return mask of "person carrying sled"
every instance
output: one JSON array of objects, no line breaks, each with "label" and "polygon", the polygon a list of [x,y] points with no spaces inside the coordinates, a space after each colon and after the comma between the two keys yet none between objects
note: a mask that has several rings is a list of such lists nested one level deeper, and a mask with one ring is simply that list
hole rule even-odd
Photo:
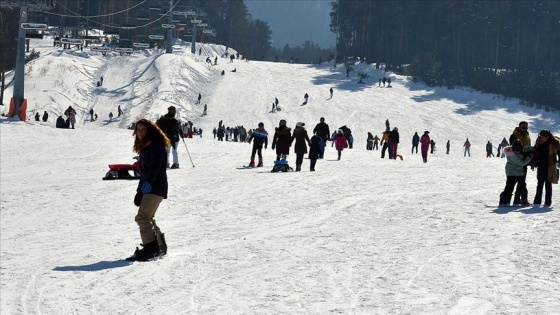
[{"label": "person carrying sled", "polygon": [[341,154],[344,149],[348,147],[348,143],[344,134],[342,130],[343,129],[339,129],[336,135],[331,140],[335,143],[335,147],[338,152],[338,160],[342,159],[341,158]]},{"label": "person carrying sled", "polygon": [[[167,155],[166,164],[168,168],[174,169],[178,169],[179,165],[177,149],[180,136],[183,137],[182,133],[179,132],[179,123],[175,117],[176,113],[176,109],[174,106],[170,106],[167,113],[159,119],[158,119],[156,123],[159,128],[163,131],[169,140],[172,146],[167,146]],[[169,154],[172,148],[173,165],[169,166]]]},{"label": "person carrying sled", "polygon": [[276,161],[279,161],[282,155],[289,156],[289,151],[291,144],[291,128],[287,127],[287,122],[283,118],[279,123],[279,127],[275,128],[275,132],[273,138],[272,145],[272,149],[276,151]]},{"label": "person carrying sled", "polygon": [[295,139],[294,150],[296,154],[296,172],[301,171],[301,167],[303,160],[304,155],[308,153],[307,146],[310,142],[306,129],[304,128],[305,124],[301,122],[298,122],[293,132],[291,140],[293,142]]},{"label": "person carrying sled", "polygon": [[136,248],[134,254],[126,259],[128,261],[148,261],[167,253],[167,246],[164,235],[156,224],[154,217],[163,199],[167,199],[168,189],[168,184],[166,170],[167,156],[166,152],[171,145],[170,141],[162,130],[155,124],[147,119],[142,119],[136,123],[133,134],[135,137],[133,151],[139,154],[140,174],[140,178],[134,200],[134,204],[139,207],[135,220],[138,225],[142,242],[142,249]]},{"label": "person carrying sled", "polygon": [[431,140],[429,136],[429,131],[425,131],[423,135],[420,140],[421,146],[421,153],[423,160],[424,163],[427,163],[428,150],[430,146],[431,142]]},{"label": "person carrying sled", "polygon": [[545,196],[544,205],[549,207],[552,203],[552,184],[558,184],[559,178],[557,167],[560,168],[560,143],[560,139],[553,136],[551,132],[547,130],[541,130],[535,143],[536,164],[537,168],[537,186],[533,204],[540,205],[542,201],[543,185],[545,189]]},{"label": "person carrying sled", "polygon": [[263,143],[266,151],[268,144],[268,134],[264,127],[264,122],[259,122],[257,129],[253,130],[250,136],[248,140],[249,145],[253,139],[254,139],[250,162],[249,167],[255,167],[255,156],[258,152],[259,159],[259,163],[258,161],[257,167],[263,167],[263,161],[262,155]]},{"label": "person carrying sled", "polygon": [[[526,190],[526,185],[524,171],[524,167],[530,163],[534,155],[530,154],[526,159],[523,155],[524,147],[520,140],[515,140],[511,146],[504,148],[504,153],[506,154],[507,160],[505,168],[506,174],[506,185],[503,192],[500,195],[499,206],[509,206],[510,204],[512,194],[515,187],[517,185],[520,191]],[[526,199],[519,201],[524,206],[529,205]],[[528,148],[530,151],[532,148]]]}]

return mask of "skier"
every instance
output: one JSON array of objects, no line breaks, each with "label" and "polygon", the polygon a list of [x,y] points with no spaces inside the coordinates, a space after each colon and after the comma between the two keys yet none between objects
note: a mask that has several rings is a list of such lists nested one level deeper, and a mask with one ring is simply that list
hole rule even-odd
[{"label": "skier", "polygon": [[170,145],[170,141],[166,136],[154,123],[147,119],[142,119],[136,123],[133,135],[135,136],[134,151],[139,154],[139,161],[141,168],[141,175],[134,200],[134,204],[139,207],[135,220],[139,227],[143,249],[136,248],[134,254],[126,259],[128,261],[147,261],[166,254],[167,252],[167,246],[164,235],[156,224],[154,218],[156,212],[162,200],[167,199],[168,185],[166,171],[166,150]]},{"label": "skier", "polygon": [[279,123],[279,127],[275,128],[275,133],[273,137],[272,148],[274,150],[276,150],[276,161],[279,161],[282,155],[289,156],[289,151],[291,144],[291,128],[287,127],[287,122],[283,118]]},{"label": "skier", "polygon": [[[171,145],[167,147],[166,152],[167,152],[166,163],[167,167],[173,169],[178,169],[179,165],[177,149],[179,137],[183,135],[179,133],[179,123],[175,117],[176,113],[176,109],[174,106],[170,106],[167,113],[159,119],[158,119],[156,123],[158,127],[162,130],[170,141]],[[169,154],[172,148],[173,165],[169,166]]]},{"label": "skier", "polygon": [[308,152],[307,147],[308,143],[310,146],[310,140],[307,132],[305,128],[304,129],[305,124],[301,122],[297,122],[291,138],[292,143],[295,139],[294,150],[296,154],[296,172],[301,171],[301,167],[303,160],[304,155]]},{"label": "skier", "polygon": [[258,152],[259,160],[257,167],[263,167],[262,149],[264,143],[264,148],[267,149],[268,141],[268,134],[264,127],[264,123],[259,121],[258,128],[254,130],[248,140],[249,144],[254,138],[254,140],[249,167],[254,167],[255,165],[254,161],[256,153]]},{"label": "skier", "polygon": [[417,132],[414,133],[412,140],[412,149],[411,153],[414,153],[414,149],[416,149],[416,153],[418,153],[418,145],[420,141],[420,138]]},{"label": "skier", "polygon": [[427,163],[428,150],[431,142],[429,135],[429,131],[425,131],[423,135],[420,140],[421,146],[421,153],[423,160],[424,163]]},{"label": "skier", "polygon": [[[509,206],[514,188],[517,184],[517,190],[522,191],[526,191],[526,185],[524,171],[524,166],[530,163],[533,156],[532,154],[526,158],[522,155],[524,150],[523,145],[520,140],[515,140],[512,146],[509,146],[504,149],[507,159],[506,168],[505,166],[507,180],[504,190],[500,195],[499,206]],[[523,198],[520,202],[522,206],[526,206],[530,204]]]}]

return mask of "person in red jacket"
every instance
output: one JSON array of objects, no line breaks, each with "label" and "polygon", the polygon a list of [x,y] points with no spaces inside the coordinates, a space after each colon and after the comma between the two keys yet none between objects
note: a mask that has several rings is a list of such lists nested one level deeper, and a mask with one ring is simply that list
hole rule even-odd
[{"label": "person in red jacket", "polygon": [[423,135],[422,135],[420,139],[421,147],[421,153],[423,160],[424,163],[428,162],[427,161],[428,152],[431,142],[431,140],[429,136],[429,131],[425,131]]},{"label": "person in red jacket", "polygon": [[341,153],[344,149],[348,147],[348,143],[345,136],[344,135],[343,131],[340,129],[339,129],[336,136],[331,139],[335,144],[335,147],[338,152],[338,160],[342,159],[341,158]]}]

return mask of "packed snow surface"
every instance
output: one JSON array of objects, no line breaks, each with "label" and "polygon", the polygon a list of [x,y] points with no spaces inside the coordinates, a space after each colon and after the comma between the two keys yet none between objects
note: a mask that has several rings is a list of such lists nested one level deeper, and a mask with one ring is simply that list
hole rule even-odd
[{"label": "packed snow surface", "polygon": [[[518,101],[461,89],[432,88],[360,63],[348,78],[343,67],[333,68],[332,62],[316,65],[308,65],[225,59],[223,46],[204,44],[201,55],[191,55],[189,46],[178,43],[172,55],[155,49],[127,56],[52,48],[50,41],[32,41],[42,56],[26,65],[26,97],[29,101],[27,122],[4,118],[0,122],[1,186],[1,314],[557,314],[560,306],[559,188],[553,184],[553,207],[494,208],[505,185],[505,158],[485,158],[485,144],[490,141],[496,146],[523,120],[528,121],[533,142],[541,128],[560,134],[560,115],[518,105]],[[158,119],[170,105],[177,106],[179,119],[203,129],[203,135],[179,143],[180,170],[169,170],[169,198],[163,201],[155,217],[167,239],[169,254],[156,262],[124,262],[140,242],[133,201],[137,181],[101,181],[110,164],[132,162],[132,131],[126,127],[143,117]],[[303,121],[309,133],[322,116],[333,131],[344,124],[353,130],[355,148],[343,150],[340,162],[329,142],[325,156],[311,173],[306,158],[301,172],[271,173],[275,153],[271,150],[272,134],[280,119],[286,119],[290,128]],[[263,168],[239,169],[249,163],[251,144],[215,141],[211,132],[221,119],[226,126],[244,125],[249,130],[262,121],[270,135]],[[399,151],[404,160],[380,159],[380,151],[365,150],[367,131],[381,136],[387,118],[400,133]],[[428,130],[437,147],[424,164],[419,154],[410,154],[412,135]],[[75,130],[54,128],[54,120],[71,104],[78,112]],[[530,171],[527,177],[530,202],[535,194],[536,172]],[[392,88],[378,87],[378,79],[384,75],[392,79]],[[463,157],[463,144],[467,136],[472,144],[471,157]],[[35,111],[49,113],[49,122],[34,122]],[[282,112],[270,113],[273,98],[278,97]],[[370,74],[363,84],[357,84],[357,71]],[[204,59],[217,57],[219,65],[208,67]],[[95,123],[88,120],[91,107],[100,117]],[[310,94],[308,105],[302,105],[304,93]],[[203,105],[208,104],[208,116],[201,116]],[[202,93],[202,104],[194,104],[198,93]],[[452,144],[449,154],[444,153],[447,140]],[[287,158],[295,169],[295,153]],[[116,118],[119,104],[125,115]],[[103,87],[95,86],[102,75]],[[328,101],[330,86],[335,96]],[[5,93],[12,96],[12,84]]]}]

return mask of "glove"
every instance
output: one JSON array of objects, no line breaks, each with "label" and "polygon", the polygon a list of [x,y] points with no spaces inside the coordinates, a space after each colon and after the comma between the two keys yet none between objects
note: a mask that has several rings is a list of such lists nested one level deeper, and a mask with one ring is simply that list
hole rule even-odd
[{"label": "glove", "polygon": [[148,182],[144,182],[140,188],[140,190],[143,194],[147,194],[151,191],[152,187]]}]

